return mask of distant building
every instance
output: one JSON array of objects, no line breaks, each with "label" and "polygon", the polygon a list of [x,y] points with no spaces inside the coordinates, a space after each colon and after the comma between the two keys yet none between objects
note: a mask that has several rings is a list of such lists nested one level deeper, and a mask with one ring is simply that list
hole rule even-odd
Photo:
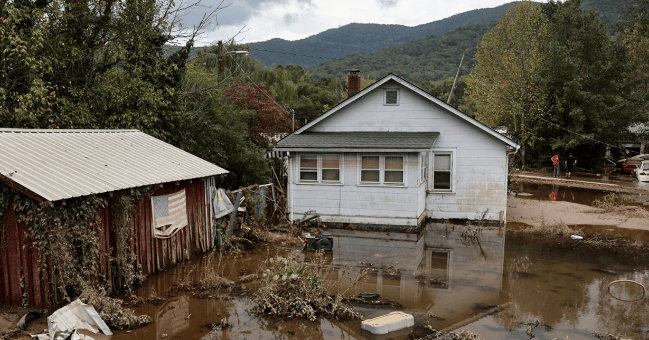
[{"label": "distant building", "polygon": [[[397,76],[390,74],[356,94],[350,93],[348,99],[277,143],[274,151],[289,152],[288,208],[291,220],[297,220],[308,214],[319,214],[322,222],[333,224],[358,224],[386,226],[418,226],[426,218],[441,220],[449,219],[506,221],[508,155],[519,148],[515,142]],[[350,76],[351,82],[359,75],[355,70]]]}]

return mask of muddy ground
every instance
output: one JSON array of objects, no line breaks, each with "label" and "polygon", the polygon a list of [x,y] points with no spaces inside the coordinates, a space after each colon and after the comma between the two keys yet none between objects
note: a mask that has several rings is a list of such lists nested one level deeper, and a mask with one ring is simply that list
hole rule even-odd
[{"label": "muddy ground", "polygon": [[[524,184],[519,196],[509,195],[507,217],[508,223],[515,224],[519,227],[526,225],[540,227],[554,224],[603,226],[607,228],[620,228],[649,230],[649,208],[642,204],[649,199],[649,190],[645,188],[619,186],[612,190],[611,185],[607,184],[599,184],[595,182],[555,180],[551,178],[527,178],[518,176],[513,179],[519,183],[528,184],[532,183],[553,186],[560,186],[558,190],[545,188],[541,190],[537,189],[532,194],[526,193]],[[30,339],[29,334],[42,333],[47,326],[45,317],[29,322],[27,331],[16,330],[15,326],[22,315],[35,309],[30,309],[0,306],[0,339]],[[564,188],[583,188],[608,192],[628,193],[634,204],[608,209],[597,208],[590,203],[589,195],[586,199],[575,198],[576,193],[578,197],[581,192],[574,192]],[[550,196],[555,191],[554,201]],[[101,336],[93,336],[98,339],[105,337]]]}]

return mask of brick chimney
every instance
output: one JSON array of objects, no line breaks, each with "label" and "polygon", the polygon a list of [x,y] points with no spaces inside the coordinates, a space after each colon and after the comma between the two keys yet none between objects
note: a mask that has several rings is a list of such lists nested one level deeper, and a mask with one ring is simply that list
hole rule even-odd
[{"label": "brick chimney", "polygon": [[360,70],[354,69],[356,70],[349,70],[348,78],[347,83],[347,90],[348,98],[353,96],[361,91],[361,83]]}]

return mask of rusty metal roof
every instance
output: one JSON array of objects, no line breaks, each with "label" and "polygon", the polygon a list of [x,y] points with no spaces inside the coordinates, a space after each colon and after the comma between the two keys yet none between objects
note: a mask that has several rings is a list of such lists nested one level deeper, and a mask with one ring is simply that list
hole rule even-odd
[{"label": "rusty metal roof", "polygon": [[9,180],[45,199],[51,201],[136,187],[205,177],[228,173],[224,169],[162,141],[137,130],[70,130],[14,129],[0,128],[0,173]]}]

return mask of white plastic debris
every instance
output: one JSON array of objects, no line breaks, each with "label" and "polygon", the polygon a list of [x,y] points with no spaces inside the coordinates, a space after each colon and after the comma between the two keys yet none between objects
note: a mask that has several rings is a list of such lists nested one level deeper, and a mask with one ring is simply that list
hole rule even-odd
[{"label": "white plastic debris", "polygon": [[92,306],[83,303],[78,299],[64,307],[60,308],[48,317],[48,334],[41,334],[31,337],[36,339],[64,340],[70,337],[74,340],[81,339],[91,339],[93,338],[82,334],[78,334],[77,330],[84,329],[98,335],[100,330],[105,334],[109,336],[113,334],[108,327]]},{"label": "white plastic debris", "polygon": [[414,319],[412,315],[397,311],[379,317],[363,321],[361,324],[361,328],[373,334],[385,334],[414,326]]},{"label": "white plastic debris", "polygon": [[570,235],[571,239],[576,240],[582,240],[583,238],[582,236],[576,235],[571,235],[571,237]]}]

